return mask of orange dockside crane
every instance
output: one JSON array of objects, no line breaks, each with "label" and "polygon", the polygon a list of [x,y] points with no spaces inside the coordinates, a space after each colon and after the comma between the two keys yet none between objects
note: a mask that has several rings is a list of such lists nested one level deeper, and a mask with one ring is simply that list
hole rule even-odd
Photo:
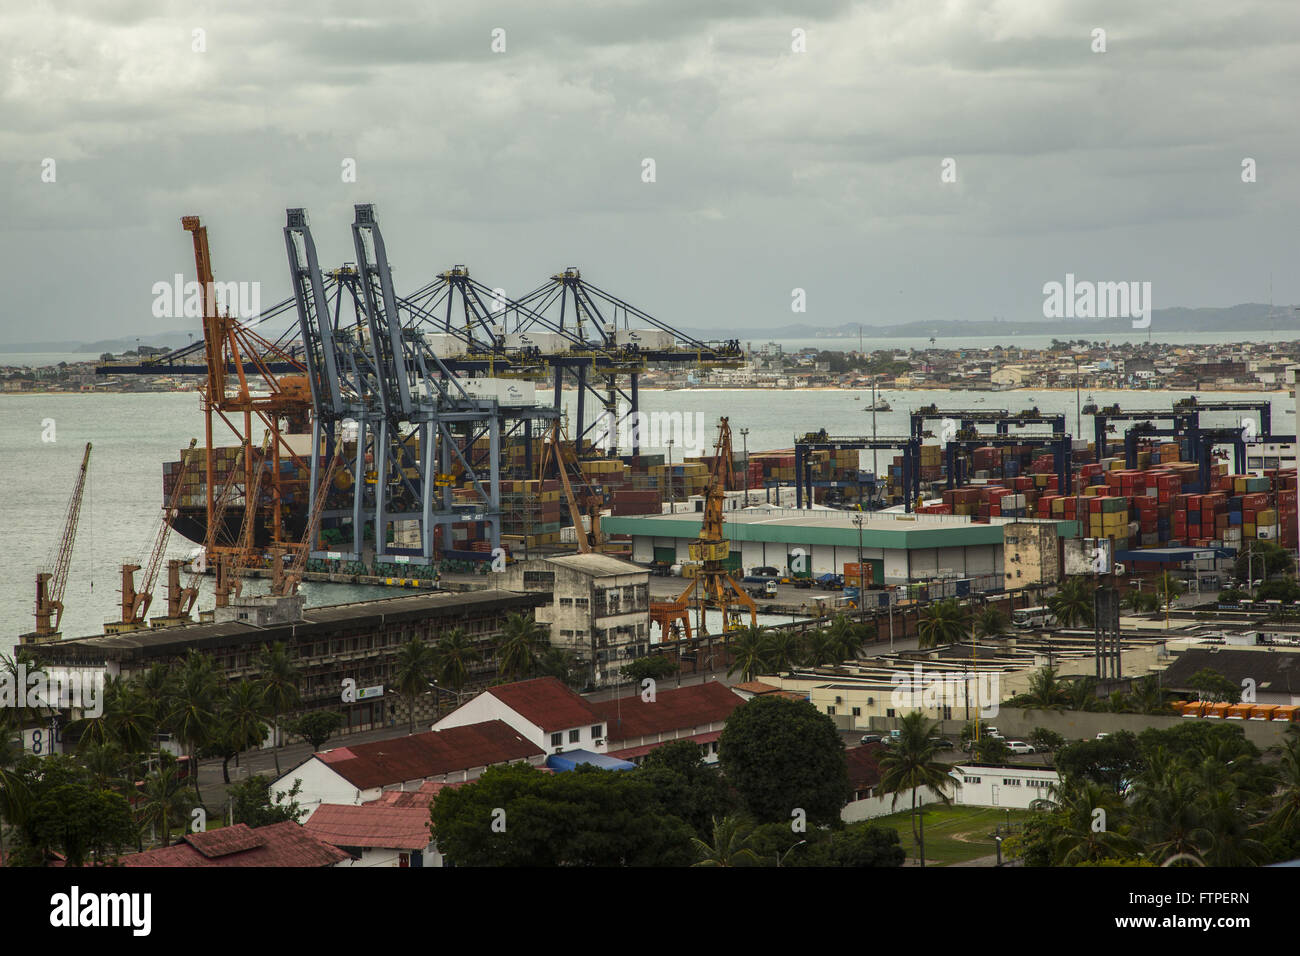
[{"label": "orange dockside crane", "polygon": [[54,642],[61,638],[60,627],[64,606],[62,601],[67,582],[83,497],[92,445],[88,442],[85,447],[79,473],[67,510],[60,544],[50,560],[53,570],[36,574],[36,630],[19,636],[20,643],[27,644]]}]

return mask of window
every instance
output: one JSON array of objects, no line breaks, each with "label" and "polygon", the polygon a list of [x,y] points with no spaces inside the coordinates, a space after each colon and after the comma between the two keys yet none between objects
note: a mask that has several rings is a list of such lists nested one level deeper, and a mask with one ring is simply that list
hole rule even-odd
[{"label": "window", "polygon": [[574,598],[574,607],[587,608],[589,605],[589,599],[584,597]]},{"label": "window", "polygon": [[573,607],[573,598],[559,598],[559,605],[562,607]]},{"label": "window", "polygon": [[569,731],[569,743],[578,743],[580,740],[580,729],[574,729]]},{"label": "window", "polygon": [[1003,778],[1002,783],[1004,786],[1013,787],[1017,787],[1021,786],[1021,780],[1013,778]]},{"label": "window", "polygon": [[827,705],[827,714],[832,716],[836,714],[836,708],[832,705]]},{"label": "window", "polygon": [[523,582],[525,590],[549,590],[553,588],[555,575],[554,572],[540,571],[525,571],[523,575]]},{"label": "window", "polygon": [[895,709],[893,708],[888,708],[886,712],[886,717],[892,718],[896,716]]},{"label": "window", "polygon": [[852,707],[852,716],[857,717],[861,716],[861,707]]},{"label": "window", "polygon": [[551,733],[551,746],[561,746],[563,742],[563,736],[562,732]]},{"label": "window", "polygon": [[590,728],[591,732],[592,739],[600,738],[602,735],[602,725],[595,725]]}]

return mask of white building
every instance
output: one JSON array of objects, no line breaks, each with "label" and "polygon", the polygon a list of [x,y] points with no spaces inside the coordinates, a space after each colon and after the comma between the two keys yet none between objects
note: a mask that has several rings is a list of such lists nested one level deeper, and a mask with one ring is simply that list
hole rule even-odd
[{"label": "white building", "polygon": [[541,749],[501,721],[491,720],[450,725],[445,729],[317,752],[281,775],[271,786],[273,796],[288,793],[299,780],[302,786],[296,800],[307,813],[306,820],[323,804],[359,805],[379,800],[388,791],[419,790],[425,782],[453,783],[476,779],[490,766],[521,762],[540,767],[545,756]]},{"label": "white building", "polygon": [[[445,864],[431,834],[430,801],[426,799],[402,804],[380,801],[358,805],[323,804],[304,825],[316,838],[350,854],[350,858],[337,864],[340,868],[356,867],[363,868],[391,867],[398,868],[440,867]],[[418,794],[400,794],[407,797],[422,796]]]},{"label": "white building", "polygon": [[607,752],[607,725],[600,713],[556,678],[546,677],[489,688],[434,724],[434,732],[483,723],[503,723],[529,744],[548,755],[578,749],[599,753]]},{"label": "white building", "polygon": [[1060,782],[1060,776],[1054,769],[1034,766],[974,766],[957,765],[949,772],[957,783],[953,803],[965,805],[1019,809],[1029,809],[1033,801],[1049,797],[1049,789]]}]

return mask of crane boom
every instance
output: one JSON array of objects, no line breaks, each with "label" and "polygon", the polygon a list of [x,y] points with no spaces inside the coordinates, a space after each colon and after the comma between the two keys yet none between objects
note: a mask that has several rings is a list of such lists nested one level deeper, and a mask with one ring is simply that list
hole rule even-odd
[{"label": "crane boom", "polygon": [[182,454],[181,463],[170,498],[163,512],[160,526],[145,570],[141,588],[135,593],[131,608],[130,621],[142,625],[152,601],[153,595],[172,525],[172,521],[178,510],[184,480],[198,439],[192,438],[188,447]]},{"label": "crane boom", "polygon": [[64,607],[62,601],[67,582],[83,496],[92,444],[87,442],[79,472],[68,506],[59,547],[53,563],[54,571],[37,574],[36,628],[35,637],[40,638],[51,638],[58,634]]},{"label": "crane boom", "polygon": [[284,596],[296,594],[306,568],[306,564],[318,531],[329,489],[343,459],[340,451],[336,449],[316,491],[314,507],[304,530],[301,542],[297,545],[291,566],[285,573],[277,590],[280,595]]}]

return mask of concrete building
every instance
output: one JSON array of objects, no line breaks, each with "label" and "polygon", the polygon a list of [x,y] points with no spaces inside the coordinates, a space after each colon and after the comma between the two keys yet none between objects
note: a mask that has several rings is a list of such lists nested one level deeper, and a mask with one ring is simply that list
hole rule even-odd
[{"label": "concrete building", "polygon": [[[546,599],[542,594],[489,589],[467,593],[431,592],[379,600],[305,609],[304,620],[258,627],[247,620],[185,625],[33,645],[28,649],[38,663],[70,673],[129,678],[160,662],[180,661],[191,648],[209,655],[219,680],[234,681],[259,677],[258,657],[267,645],[283,641],[298,671],[298,687],[304,710],[330,710],[342,713],[346,721],[339,733],[376,729],[394,725],[395,711],[385,694],[399,650],[415,637],[434,644],[448,629],[460,629],[481,653],[495,646],[508,613],[527,613]],[[491,652],[480,654],[480,662],[470,670],[470,683],[486,683],[496,676]],[[419,718],[433,717],[435,697],[416,700],[416,713]],[[344,680],[352,680],[361,693],[353,703],[340,700]]]},{"label": "concrete building", "polygon": [[[861,534],[861,559],[872,567],[873,583],[901,584],[941,577],[970,578],[995,576],[1000,581],[1005,572],[1003,535],[1007,524],[1049,526],[1060,536],[1074,535],[1075,522],[1031,519],[994,518],[978,523],[965,516],[868,512]],[[737,568],[772,566],[782,569],[794,568],[797,558],[812,574],[843,573],[844,565],[858,561],[860,537],[851,512],[835,510],[749,509],[727,514],[726,531]],[[688,560],[688,544],[699,536],[699,517],[691,515],[610,517],[601,522],[607,533],[631,535],[633,560],[647,565],[655,561],[677,564]]]},{"label": "concrete building", "polygon": [[1029,371],[1022,366],[1008,365],[998,369],[991,374],[990,381],[995,385],[1013,389],[1022,387],[1030,376]]},{"label": "concrete building", "polygon": [[677,740],[689,740],[698,745],[704,762],[712,765],[718,762],[718,740],[729,716],[745,699],[721,682],[709,682],[672,689],[657,688],[653,700],[638,692],[611,700],[592,702],[593,708],[602,715],[608,730],[607,737],[610,755],[639,765],[652,750]]},{"label": "concrete building", "polygon": [[571,652],[588,670],[591,680],[597,685],[610,682],[624,663],[649,652],[649,571],[612,556],[597,554],[579,554],[526,560],[512,565],[503,573],[503,586],[511,591],[550,594],[549,602],[537,607],[536,620],[549,628],[551,645]]},{"label": "concrete building", "polygon": [[1061,578],[1061,547],[1056,524],[1051,522],[1033,521],[1017,521],[1003,526],[1004,544],[1004,572],[1005,586],[1008,590],[1036,585],[1056,584]]},{"label": "concrete building", "polygon": [[1047,798],[1051,787],[1060,783],[1059,774],[1051,768],[1022,765],[1005,766],[957,765],[949,772],[956,784],[952,798],[954,803],[964,805],[1021,809],[1028,809],[1035,800]]}]

